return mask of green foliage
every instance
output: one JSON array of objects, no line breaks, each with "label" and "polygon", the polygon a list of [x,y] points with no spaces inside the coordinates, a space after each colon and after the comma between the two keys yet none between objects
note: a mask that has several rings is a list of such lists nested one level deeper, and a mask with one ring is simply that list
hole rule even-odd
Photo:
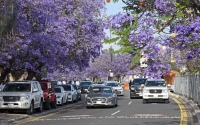
[{"label": "green foliage", "polygon": [[171,62],[170,65],[171,65],[171,69],[176,71],[180,72],[180,69],[177,67],[175,62]]},{"label": "green foliage", "polygon": [[200,46],[200,42],[194,42],[190,44],[187,46],[195,47],[193,46],[197,47],[195,46]]},{"label": "green foliage", "polygon": [[114,3],[118,2],[120,0],[113,0]]}]

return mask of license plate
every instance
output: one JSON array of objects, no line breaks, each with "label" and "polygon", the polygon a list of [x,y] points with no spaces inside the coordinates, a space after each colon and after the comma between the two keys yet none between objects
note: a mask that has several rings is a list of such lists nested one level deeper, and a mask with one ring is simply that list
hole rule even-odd
[{"label": "license plate", "polygon": [[96,101],[96,104],[101,104],[101,101]]},{"label": "license plate", "polygon": [[13,104],[8,104],[8,107],[13,107]]}]

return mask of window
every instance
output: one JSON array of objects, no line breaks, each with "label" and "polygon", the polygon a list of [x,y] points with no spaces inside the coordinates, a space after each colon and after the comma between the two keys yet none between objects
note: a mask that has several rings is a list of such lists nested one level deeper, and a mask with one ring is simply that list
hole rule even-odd
[{"label": "window", "polygon": [[61,93],[61,88],[55,88],[55,92],[57,93]]},{"label": "window", "polygon": [[6,84],[3,90],[5,92],[30,92],[31,90],[31,85],[30,84],[16,83],[14,84]]}]

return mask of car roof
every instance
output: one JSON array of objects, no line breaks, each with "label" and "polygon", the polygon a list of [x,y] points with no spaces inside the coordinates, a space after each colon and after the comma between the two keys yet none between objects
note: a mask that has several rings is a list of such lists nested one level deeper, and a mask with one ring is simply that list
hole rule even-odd
[{"label": "car roof", "polygon": [[28,83],[35,82],[39,82],[37,81],[28,80],[25,80],[21,81],[11,81],[7,83]]}]

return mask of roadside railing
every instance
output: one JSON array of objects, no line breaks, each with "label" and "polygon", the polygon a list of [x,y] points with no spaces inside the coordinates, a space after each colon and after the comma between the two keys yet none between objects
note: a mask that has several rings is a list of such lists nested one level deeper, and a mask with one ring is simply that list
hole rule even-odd
[{"label": "roadside railing", "polygon": [[191,99],[195,102],[199,104],[200,104],[200,75],[198,74],[199,75],[195,75],[181,76],[176,76],[174,80],[174,91],[175,93],[180,94],[187,97],[187,98]]}]

